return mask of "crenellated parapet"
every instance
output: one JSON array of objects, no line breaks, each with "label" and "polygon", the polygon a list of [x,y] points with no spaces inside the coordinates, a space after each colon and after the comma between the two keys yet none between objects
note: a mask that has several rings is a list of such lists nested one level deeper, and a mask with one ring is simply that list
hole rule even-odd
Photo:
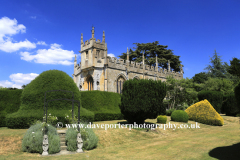
[{"label": "crenellated parapet", "polygon": [[77,75],[81,73],[81,61],[80,63],[74,66],[74,71],[75,75]]},{"label": "crenellated parapet", "polygon": [[[118,59],[115,57],[111,57],[107,56],[107,60],[108,68],[109,68],[126,71],[126,67],[129,73],[134,73],[134,72],[138,73],[142,73],[146,75],[153,76],[157,74],[157,76],[162,77],[166,77],[171,75],[175,78],[179,79],[179,78],[183,77],[183,73],[173,71],[157,67],[157,68],[154,66],[146,65],[141,63],[137,63],[132,61],[128,62],[127,60],[119,59]],[[130,65],[127,65],[128,64]]]}]

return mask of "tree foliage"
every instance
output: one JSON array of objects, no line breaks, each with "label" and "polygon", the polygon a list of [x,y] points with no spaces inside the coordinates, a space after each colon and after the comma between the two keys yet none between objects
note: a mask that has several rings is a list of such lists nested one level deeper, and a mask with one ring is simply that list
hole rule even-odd
[{"label": "tree foliage", "polygon": [[202,86],[201,85],[202,90],[215,91],[222,91],[224,95],[234,93],[234,89],[236,85],[234,85],[234,83],[230,80],[225,78],[221,79],[217,78],[211,78],[211,77],[206,81],[204,82]]},{"label": "tree foliage", "polygon": [[206,72],[200,72],[202,73],[195,74],[193,78],[192,76],[193,82],[199,83],[197,84],[203,83],[208,80],[208,76],[209,78],[208,74],[204,73]]},{"label": "tree foliage", "polygon": [[190,105],[198,101],[197,95],[197,91],[195,89],[195,84],[192,79],[184,79],[178,80],[174,79],[171,77],[167,77],[167,82],[166,80],[167,86],[167,98],[171,99],[170,100],[170,109],[173,108],[177,108],[177,104],[178,105],[182,106],[185,102],[186,103],[189,105]]},{"label": "tree foliage", "polygon": [[229,67],[227,71],[231,74],[238,77],[239,79],[240,77],[240,59],[235,58],[234,57],[232,61],[230,61],[230,65],[231,64]]},{"label": "tree foliage", "polygon": [[208,65],[204,70],[208,70],[208,73],[207,73],[210,77],[215,78],[228,78],[229,76],[229,72],[228,74],[227,69],[229,66],[225,61],[223,65],[223,63],[220,57],[222,56],[218,56],[218,54],[215,49],[215,52],[212,58],[210,58],[212,65]]},{"label": "tree foliage", "polygon": [[[137,63],[141,63],[143,60],[143,52],[144,54],[144,63],[151,66],[156,66],[156,56],[157,54],[158,66],[164,69],[167,69],[168,67],[168,60],[170,60],[170,66],[175,72],[179,72],[180,71],[180,67],[181,61],[179,60],[180,56],[173,55],[173,50],[167,49],[168,46],[161,45],[157,45],[160,43],[157,41],[156,41],[152,43],[133,43],[137,46],[134,51],[131,49],[130,48],[129,55],[129,59],[130,61],[134,61]],[[127,60],[127,53],[122,53],[122,55],[121,56],[117,56],[120,57],[122,59]]]}]

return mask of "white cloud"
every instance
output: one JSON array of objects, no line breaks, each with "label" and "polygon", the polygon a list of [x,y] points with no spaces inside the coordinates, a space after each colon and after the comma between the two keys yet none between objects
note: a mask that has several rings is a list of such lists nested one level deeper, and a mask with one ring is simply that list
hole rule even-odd
[{"label": "white cloud", "polygon": [[22,48],[32,49],[36,48],[36,44],[32,43],[26,39],[25,41],[21,41],[17,43],[13,43],[12,41],[8,40],[2,43],[0,43],[0,50],[4,51],[5,52],[13,52],[17,51]]},{"label": "white cloud", "polygon": [[43,41],[39,41],[38,40],[37,45],[43,45],[47,46],[47,44]]},{"label": "white cloud", "polygon": [[115,57],[115,55],[111,53],[110,54],[106,54],[108,55],[106,56]]},{"label": "white cloud", "polygon": [[11,81],[6,80],[4,81],[0,81],[0,86],[5,87],[19,88],[20,90],[22,87],[22,85],[25,85],[29,83],[39,75],[40,74],[32,73],[26,74],[20,73],[16,73],[18,74],[13,74],[9,76],[11,80]]},{"label": "white cloud", "polygon": [[36,19],[36,16],[30,16],[31,19]]},{"label": "white cloud", "polygon": [[37,54],[35,55],[30,54],[32,53],[26,52],[22,52],[20,53],[22,57],[21,58],[21,59],[26,61],[30,61],[34,60],[35,63],[50,64],[56,64],[67,65],[71,65],[73,64],[72,60],[75,56],[73,51],[63,50],[61,47],[61,45],[54,43],[53,45],[52,43],[50,49],[41,49],[37,50]]},{"label": "white cloud", "polygon": [[10,35],[10,36],[15,34],[20,33],[18,32],[25,33],[26,31],[26,27],[24,25],[20,24],[18,26],[17,21],[18,20],[14,19],[12,20],[7,17],[2,17],[0,20],[0,42],[4,40],[3,39],[6,35]]},{"label": "white cloud", "polygon": [[17,34],[21,32],[21,33],[25,33],[26,31],[26,27],[23,25],[18,23],[16,19],[10,19],[7,17],[2,17],[0,20],[0,50],[4,51],[5,52],[13,52],[17,51],[22,48],[32,49],[37,47],[35,43],[32,43],[26,39],[25,41],[15,42],[14,43],[11,37],[11,36]]}]

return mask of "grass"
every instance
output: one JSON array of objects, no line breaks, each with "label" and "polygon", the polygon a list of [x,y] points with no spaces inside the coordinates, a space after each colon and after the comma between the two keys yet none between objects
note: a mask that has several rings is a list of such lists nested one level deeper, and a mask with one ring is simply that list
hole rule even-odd
[{"label": "grass", "polygon": [[[190,160],[207,160],[222,159],[220,160],[229,159],[233,160],[236,159],[240,159],[239,148],[240,148],[239,131],[239,117],[233,117],[221,115],[224,120],[224,126],[209,126],[211,125],[200,124],[200,129],[175,129],[177,130],[169,129],[164,130],[158,128],[154,130],[150,130],[147,132],[143,128],[142,130],[123,128],[125,129],[114,128],[106,130],[99,128],[93,129],[99,138],[98,147],[84,153],[68,155],[54,156],[42,157],[38,154],[34,154],[23,152],[21,152],[21,140],[27,129],[16,129],[0,128],[0,159],[76,159],[143,159]],[[94,122],[94,124],[115,124],[119,122],[125,123],[124,121],[117,120],[113,121],[106,121]],[[170,121],[170,116],[167,116],[167,123],[180,125],[185,123]],[[149,119],[145,121],[151,123],[156,123],[157,119]],[[195,121],[188,121],[188,124],[195,124]]]}]

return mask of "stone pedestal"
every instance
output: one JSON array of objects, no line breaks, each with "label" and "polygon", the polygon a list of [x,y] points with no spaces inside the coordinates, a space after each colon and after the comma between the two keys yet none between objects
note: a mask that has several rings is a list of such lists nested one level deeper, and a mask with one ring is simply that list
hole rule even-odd
[{"label": "stone pedestal", "polygon": [[79,132],[77,135],[77,144],[78,148],[77,152],[79,153],[83,152],[82,148],[83,146],[83,142],[81,138],[81,134]]},{"label": "stone pedestal", "polygon": [[44,135],[42,149],[43,147],[43,151],[42,155],[48,155],[48,146],[49,148],[48,143],[48,136],[46,135]]}]

